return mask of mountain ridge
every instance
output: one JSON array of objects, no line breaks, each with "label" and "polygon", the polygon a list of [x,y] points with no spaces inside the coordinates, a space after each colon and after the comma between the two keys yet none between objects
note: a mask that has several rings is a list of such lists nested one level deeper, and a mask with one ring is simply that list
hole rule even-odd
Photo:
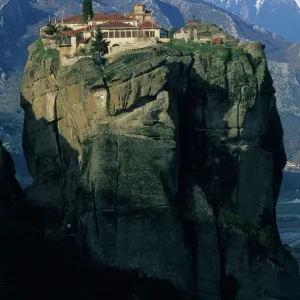
[{"label": "mountain ridge", "polygon": [[231,0],[205,0],[225,9],[230,12],[235,14],[245,21],[258,26],[265,28],[271,32],[275,33],[292,42],[300,42],[300,35],[295,28],[299,28],[300,24],[300,0],[274,0],[270,1],[258,0],[241,1]]}]

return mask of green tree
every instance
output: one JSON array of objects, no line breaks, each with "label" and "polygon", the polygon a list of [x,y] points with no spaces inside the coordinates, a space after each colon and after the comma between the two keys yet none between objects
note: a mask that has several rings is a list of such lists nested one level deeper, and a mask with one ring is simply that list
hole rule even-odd
[{"label": "green tree", "polygon": [[49,22],[46,26],[45,30],[43,31],[48,35],[56,35],[58,31],[56,26],[52,24]]},{"label": "green tree", "polygon": [[62,31],[71,31],[72,29],[72,27],[66,26],[66,25],[62,27]]},{"label": "green tree", "polygon": [[180,29],[176,27],[174,27],[170,29],[169,32],[169,36],[172,40],[174,38],[174,34]]},{"label": "green tree", "polygon": [[110,42],[104,39],[104,35],[99,25],[96,29],[95,38],[92,42],[91,49],[91,53],[94,54],[98,54],[101,60],[103,55],[108,53],[108,46]]},{"label": "green tree", "polygon": [[86,23],[88,19],[89,15],[92,20],[94,16],[94,15],[92,3],[92,0],[83,0],[82,5],[82,13],[83,21]]}]

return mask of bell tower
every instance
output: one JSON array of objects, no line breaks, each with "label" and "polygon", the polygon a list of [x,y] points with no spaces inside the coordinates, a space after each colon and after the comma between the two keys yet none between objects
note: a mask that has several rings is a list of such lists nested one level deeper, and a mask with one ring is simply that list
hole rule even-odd
[{"label": "bell tower", "polygon": [[135,4],[134,7],[134,15],[135,19],[139,21],[141,23],[143,23],[145,20],[146,8],[144,4]]}]

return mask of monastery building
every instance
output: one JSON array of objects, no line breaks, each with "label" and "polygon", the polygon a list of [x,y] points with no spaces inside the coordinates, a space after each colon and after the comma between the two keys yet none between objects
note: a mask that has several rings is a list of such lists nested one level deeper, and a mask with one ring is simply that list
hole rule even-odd
[{"label": "monastery building", "polygon": [[[106,40],[110,41],[109,50],[111,53],[116,46],[124,46],[130,44],[137,45],[143,40],[153,40],[163,42],[169,41],[168,35],[168,31],[158,24],[157,24],[152,16],[151,11],[147,10],[145,5],[141,4],[135,4],[134,9],[127,14],[120,14],[116,13],[110,14],[103,14],[98,12],[94,12],[94,16],[91,20],[90,16],[85,24],[81,15],[77,15],[59,19],[60,20],[55,19],[54,23],[60,28],[63,28],[56,37],[56,43],[59,48],[60,56],[71,56],[75,54],[79,48],[84,48],[93,38],[95,33],[96,27],[100,26]],[[44,26],[41,30],[41,35],[43,35]],[[63,29],[67,27],[67,31]]]}]

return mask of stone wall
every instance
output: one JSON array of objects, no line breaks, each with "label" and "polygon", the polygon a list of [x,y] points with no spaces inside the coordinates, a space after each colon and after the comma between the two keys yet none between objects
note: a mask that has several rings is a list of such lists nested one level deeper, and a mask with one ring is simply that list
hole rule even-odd
[{"label": "stone wall", "polygon": [[70,46],[72,47],[59,47],[59,56],[60,64],[62,67],[67,60],[68,62],[68,59],[74,58],[75,62],[76,61],[76,57],[75,59],[74,56],[76,53],[77,49],[78,48]]},{"label": "stone wall", "polygon": [[133,43],[118,44],[120,45],[118,46],[110,46],[109,51],[110,52],[107,56],[108,58],[113,60],[125,53],[132,50],[140,49],[157,45],[157,40],[155,39],[143,38],[139,38]]},{"label": "stone wall", "polygon": [[81,59],[85,57],[92,57],[90,56],[76,56],[78,55],[71,57],[65,57],[67,56],[62,57],[60,66],[62,67],[67,66],[73,65],[76,62]]}]

